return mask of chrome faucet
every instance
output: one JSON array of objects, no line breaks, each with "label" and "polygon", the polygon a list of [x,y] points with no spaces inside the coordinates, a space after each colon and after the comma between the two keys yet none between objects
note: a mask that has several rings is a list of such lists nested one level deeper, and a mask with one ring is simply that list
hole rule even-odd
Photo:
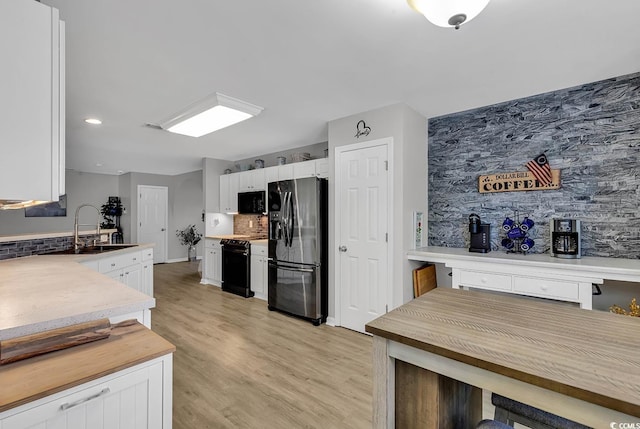
[{"label": "chrome faucet", "polygon": [[90,204],[82,204],[77,208],[75,213],[74,230],[74,249],[77,254],[79,249],[80,244],[79,237],[79,226],[93,226],[93,224],[78,224],[79,218],[79,212],[82,207],[91,207],[97,211],[98,215],[98,221],[96,225],[96,231],[97,235],[100,235],[100,214],[101,216],[100,210],[96,207]]}]

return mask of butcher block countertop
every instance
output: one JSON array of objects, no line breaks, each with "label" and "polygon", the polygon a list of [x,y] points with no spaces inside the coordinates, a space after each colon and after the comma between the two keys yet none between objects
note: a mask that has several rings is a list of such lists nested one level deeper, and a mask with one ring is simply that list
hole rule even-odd
[{"label": "butcher block countertop", "polygon": [[[78,263],[78,261],[95,258],[99,255],[41,255],[0,261],[0,340],[8,339],[98,319],[127,314],[155,307],[155,299],[131,288]],[[132,248],[106,253],[109,255],[139,249],[145,246],[137,246]]]},{"label": "butcher block countertop", "polygon": [[632,416],[640,416],[640,318],[567,307],[557,304],[483,292],[437,288],[382,316],[366,325],[366,331],[380,337],[556,392]]},{"label": "butcher block countertop", "polygon": [[109,338],[5,365],[0,367],[0,405],[1,412],[67,389],[170,353],[175,352],[175,346],[137,322],[133,325],[114,329]]}]

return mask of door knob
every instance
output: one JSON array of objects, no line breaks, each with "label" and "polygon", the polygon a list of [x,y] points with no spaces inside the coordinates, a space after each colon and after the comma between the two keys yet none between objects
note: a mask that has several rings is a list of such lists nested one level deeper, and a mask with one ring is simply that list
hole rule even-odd
[{"label": "door knob", "polygon": [[161,228],[161,230],[163,233],[166,229],[165,228]]},{"label": "door knob", "polygon": [[345,252],[347,251],[347,247],[343,245],[339,246],[339,251],[341,252]]}]

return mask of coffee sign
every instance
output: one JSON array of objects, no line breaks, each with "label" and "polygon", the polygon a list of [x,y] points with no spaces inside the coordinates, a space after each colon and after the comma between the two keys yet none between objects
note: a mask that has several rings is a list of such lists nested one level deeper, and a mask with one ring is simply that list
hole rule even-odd
[{"label": "coffee sign", "polygon": [[552,190],[560,188],[560,170],[551,170],[551,182],[548,184],[541,184],[531,171],[527,171],[495,174],[491,175],[481,175],[478,180],[479,188],[479,193],[489,193],[502,192],[521,191],[544,190]]}]

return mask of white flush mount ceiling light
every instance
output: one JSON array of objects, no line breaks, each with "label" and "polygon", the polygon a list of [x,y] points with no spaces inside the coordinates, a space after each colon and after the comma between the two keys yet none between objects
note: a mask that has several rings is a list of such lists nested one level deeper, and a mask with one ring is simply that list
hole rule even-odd
[{"label": "white flush mount ceiling light", "polygon": [[423,15],[433,24],[442,27],[453,27],[458,30],[462,24],[470,21],[474,18],[486,7],[490,0],[407,0],[408,4],[415,10]]},{"label": "white flush mount ceiling light", "polygon": [[248,119],[261,113],[263,108],[225,95],[216,93],[193,104],[180,113],[175,115],[171,118],[158,124],[161,128],[170,132],[195,137],[199,137]]},{"label": "white flush mount ceiling light", "polygon": [[98,125],[102,124],[102,121],[100,119],[94,118],[86,118],[84,121],[89,124],[94,125]]}]

